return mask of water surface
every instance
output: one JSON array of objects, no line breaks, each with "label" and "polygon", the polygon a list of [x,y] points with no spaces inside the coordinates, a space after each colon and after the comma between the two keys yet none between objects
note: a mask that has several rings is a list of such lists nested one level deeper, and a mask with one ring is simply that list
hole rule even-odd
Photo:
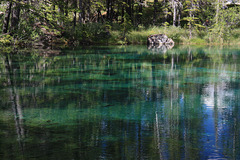
[{"label": "water surface", "polygon": [[166,52],[159,50],[148,50],[146,46],[106,46],[102,47],[93,47],[58,50],[25,50],[2,52],[0,57],[0,159],[37,159],[42,160],[51,159],[55,160],[92,159],[234,159],[240,159],[240,48],[234,47],[198,47],[180,46]]}]

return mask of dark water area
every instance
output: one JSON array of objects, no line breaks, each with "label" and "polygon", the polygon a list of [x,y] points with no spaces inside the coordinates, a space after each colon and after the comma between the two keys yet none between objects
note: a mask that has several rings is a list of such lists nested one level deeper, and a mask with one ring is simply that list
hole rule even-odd
[{"label": "dark water area", "polygon": [[58,50],[23,50],[0,53],[0,159],[13,160],[33,159],[42,160],[73,160],[84,159],[88,160],[97,159],[174,159],[240,159],[240,47],[212,47],[206,46],[202,47],[180,46],[167,51],[154,49],[149,51],[146,46],[104,46],[102,47],[92,47]]}]

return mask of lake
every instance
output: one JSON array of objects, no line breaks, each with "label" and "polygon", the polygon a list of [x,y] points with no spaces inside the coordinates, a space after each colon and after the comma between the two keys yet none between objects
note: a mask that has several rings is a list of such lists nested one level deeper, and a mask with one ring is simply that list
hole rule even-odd
[{"label": "lake", "polygon": [[45,160],[50,159],[54,160],[101,159],[173,159],[240,159],[240,48],[236,47],[218,46],[213,47],[207,46],[198,47],[188,46],[175,46],[172,50],[154,49],[149,49],[145,46],[96,46],[92,47],[72,48],[58,50],[18,50],[6,49],[0,53],[0,159],[27,160],[32,159]]}]

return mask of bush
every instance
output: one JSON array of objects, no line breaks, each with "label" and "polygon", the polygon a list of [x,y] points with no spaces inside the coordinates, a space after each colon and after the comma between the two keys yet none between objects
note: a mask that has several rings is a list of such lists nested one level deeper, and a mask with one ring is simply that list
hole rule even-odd
[{"label": "bush", "polygon": [[110,34],[109,30],[111,29],[109,25],[105,24],[95,23],[88,23],[86,24],[81,24],[76,26],[75,29],[67,29],[65,35],[66,38],[73,42],[77,42],[76,41],[81,44],[85,43],[90,44],[100,44],[107,43],[109,38],[110,38]]},{"label": "bush", "polygon": [[11,35],[5,34],[6,35],[1,35],[0,40],[0,45],[9,45],[13,43],[13,37]]}]

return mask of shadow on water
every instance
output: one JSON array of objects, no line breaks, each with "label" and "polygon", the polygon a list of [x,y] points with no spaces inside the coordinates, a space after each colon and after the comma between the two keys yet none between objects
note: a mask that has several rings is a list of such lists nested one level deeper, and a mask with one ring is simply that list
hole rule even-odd
[{"label": "shadow on water", "polygon": [[71,50],[53,51],[34,50],[14,51],[0,54],[0,148],[1,159],[217,159],[221,158],[234,159],[240,159],[239,143],[240,113],[239,109],[240,101],[240,53],[239,48],[199,47],[179,46],[165,52],[158,52],[150,50],[144,46],[106,46],[102,47],[80,48]]}]

